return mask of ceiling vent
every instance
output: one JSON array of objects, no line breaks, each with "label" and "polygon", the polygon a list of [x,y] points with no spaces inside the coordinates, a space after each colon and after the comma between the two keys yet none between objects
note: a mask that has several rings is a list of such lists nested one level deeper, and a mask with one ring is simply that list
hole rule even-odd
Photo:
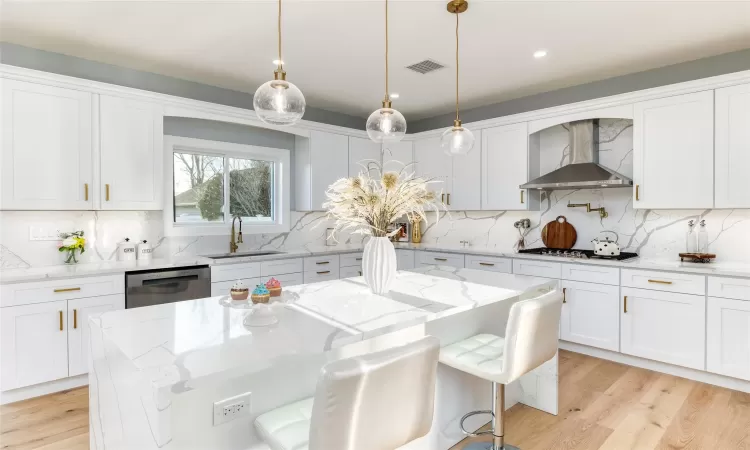
[{"label": "ceiling vent", "polygon": [[428,59],[419,62],[406,67],[408,69],[416,72],[421,74],[425,74],[444,68],[445,66],[435,61]]}]

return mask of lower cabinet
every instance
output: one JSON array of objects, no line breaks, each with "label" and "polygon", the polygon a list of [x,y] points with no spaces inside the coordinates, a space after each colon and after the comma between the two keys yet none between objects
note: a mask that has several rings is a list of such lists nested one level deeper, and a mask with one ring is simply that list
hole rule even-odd
[{"label": "lower cabinet", "polygon": [[620,343],[620,334],[619,330],[620,320],[619,286],[604,285],[566,280],[561,282],[565,300],[563,306],[561,314],[561,326],[560,335],[563,340],[613,351],[619,351]]},{"label": "lower cabinet", "polygon": [[412,250],[400,249],[396,249],[397,263],[397,270],[411,270],[415,268],[415,252]]},{"label": "lower cabinet", "polygon": [[257,285],[261,283],[261,278],[257,277],[252,278],[241,278],[237,280],[221,281],[211,283],[211,296],[214,297],[219,296],[230,295],[230,292],[233,286],[237,281],[241,281],[251,292]]},{"label": "lower cabinet", "polygon": [[110,311],[124,309],[125,305],[123,294],[105,296],[68,300],[67,309],[68,362],[68,376],[74,376],[88,373],[89,361],[89,336],[90,330],[88,324],[89,317]]},{"label": "lower cabinet", "polygon": [[705,316],[706,301],[704,296],[622,287],[621,340],[621,352],[627,354],[700,370],[705,370],[706,321]]},{"label": "lower cabinet", "polygon": [[345,278],[349,278],[362,276],[362,271],[361,267],[352,266],[348,267],[344,267],[340,268],[339,278],[343,279]]},{"label": "lower cabinet", "polygon": [[709,297],[707,307],[707,370],[714,373],[743,379],[750,380],[750,301]]}]

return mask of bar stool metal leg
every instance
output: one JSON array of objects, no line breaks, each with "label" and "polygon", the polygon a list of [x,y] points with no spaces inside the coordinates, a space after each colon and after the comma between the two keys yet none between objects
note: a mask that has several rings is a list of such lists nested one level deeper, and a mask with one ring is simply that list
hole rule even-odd
[{"label": "bar stool metal leg", "polygon": [[[504,424],[505,386],[504,384],[492,383],[492,389],[493,393],[492,402],[493,428],[491,432],[470,433],[470,435],[475,435],[492,434],[493,437],[492,442],[479,442],[469,444],[463,447],[463,450],[521,450],[517,447],[510,445],[504,443]],[[474,414],[471,413],[463,418]],[[475,412],[479,414],[484,412]],[[461,427],[463,430],[463,423]]]}]

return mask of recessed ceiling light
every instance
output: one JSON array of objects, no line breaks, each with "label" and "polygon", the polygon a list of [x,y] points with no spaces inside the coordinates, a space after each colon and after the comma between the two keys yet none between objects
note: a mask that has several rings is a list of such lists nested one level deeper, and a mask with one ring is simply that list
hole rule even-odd
[{"label": "recessed ceiling light", "polygon": [[390,96],[391,99],[397,99],[401,96],[397,93],[391,93]]},{"label": "recessed ceiling light", "polygon": [[283,62],[283,61],[277,59],[273,61],[273,64],[277,66],[284,63]]},{"label": "recessed ceiling light", "polygon": [[545,57],[547,55],[547,51],[542,49],[535,52],[534,52],[533,56],[538,59],[541,58]]}]

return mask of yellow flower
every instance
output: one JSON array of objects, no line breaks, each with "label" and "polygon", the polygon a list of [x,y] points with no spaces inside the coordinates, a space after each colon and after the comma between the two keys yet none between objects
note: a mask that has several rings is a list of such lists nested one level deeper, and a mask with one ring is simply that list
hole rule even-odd
[{"label": "yellow flower", "polygon": [[386,190],[391,190],[396,187],[398,180],[398,175],[393,172],[386,172],[382,177],[382,183]]}]

